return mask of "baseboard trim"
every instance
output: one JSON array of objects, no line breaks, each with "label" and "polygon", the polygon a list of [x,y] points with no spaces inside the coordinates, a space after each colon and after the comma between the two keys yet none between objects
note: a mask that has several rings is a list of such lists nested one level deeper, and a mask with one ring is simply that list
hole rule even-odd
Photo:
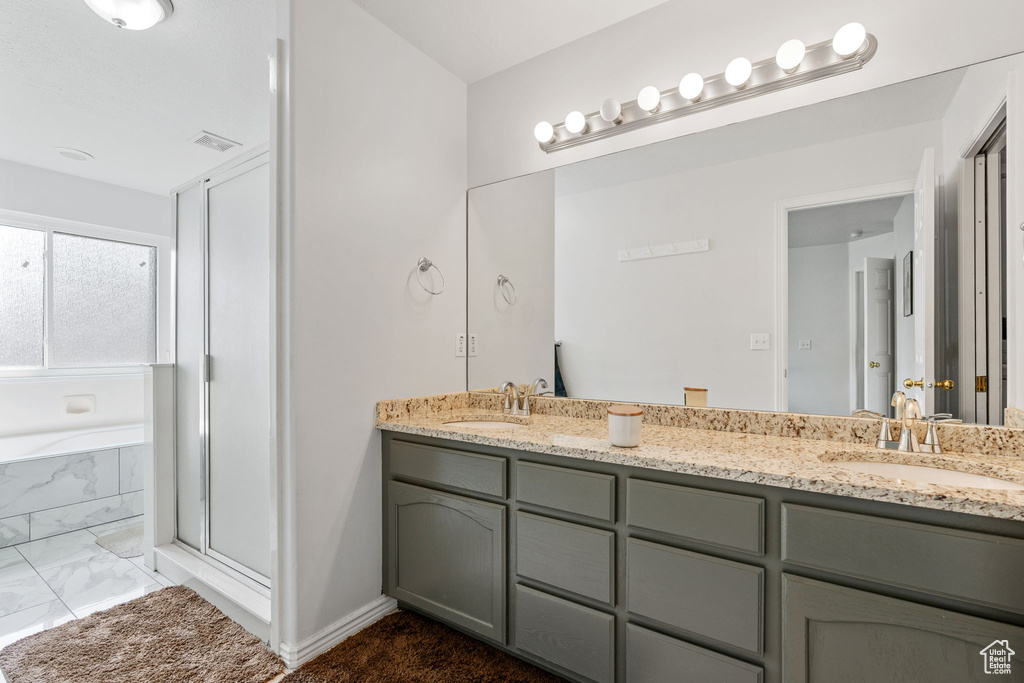
[{"label": "baseboard trim", "polygon": [[330,626],[297,644],[281,642],[279,653],[288,669],[295,669],[310,660],[375,622],[398,608],[397,601],[389,596],[383,595],[377,599],[352,613]]}]

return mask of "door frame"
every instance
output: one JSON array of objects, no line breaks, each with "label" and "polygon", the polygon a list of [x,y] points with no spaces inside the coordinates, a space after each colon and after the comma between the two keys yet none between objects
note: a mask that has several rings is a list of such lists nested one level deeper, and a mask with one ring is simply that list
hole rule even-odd
[{"label": "door frame", "polygon": [[[858,202],[914,194],[917,178],[913,179],[853,188],[832,192],[783,199],[776,202],[776,218],[775,243],[777,264],[776,275],[776,302],[775,385],[775,411],[788,413],[788,228],[788,215],[790,211],[815,207],[834,206]],[[851,357],[851,373],[854,361]]]},{"label": "door frame", "polygon": [[[975,389],[976,367],[976,267],[975,230],[966,228],[974,225],[976,212],[975,179],[975,159],[1005,120],[1007,129],[1008,175],[1010,146],[1008,106],[1013,79],[1012,73],[1001,86],[961,145],[958,154],[959,181],[957,214],[958,224],[958,310],[958,388],[959,416],[967,423],[977,422],[977,393]],[[1016,361],[1014,344],[1011,340],[1016,330],[1008,325],[1007,353],[1008,371],[1007,382],[1003,389],[1007,396],[1007,405],[1013,405],[1012,369]],[[1008,184],[1007,191],[1007,238],[1007,258],[1012,264],[1014,248],[1012,228],[1014,224],[1010,210],[1013,192]],[[1007,315],[1009,319],[1013,294],[1013,268],[1007,271]]]}]

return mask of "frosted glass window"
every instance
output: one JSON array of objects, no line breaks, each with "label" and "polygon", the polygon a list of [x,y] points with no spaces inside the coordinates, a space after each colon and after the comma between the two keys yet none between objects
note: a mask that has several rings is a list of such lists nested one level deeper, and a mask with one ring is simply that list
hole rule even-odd
[{"label": "frosted glass window", "polygon": [[96,367],[153,363],[156,357],[157,248],[54,232],[53,237],[53,306],[50,351],[50,367]]},{"label": "frosted glass window", "polygon": [[42,368],[44,361],[45,278],[45,265],[44,258],[46,233],[41,231],[0,226],[0,368]]}]

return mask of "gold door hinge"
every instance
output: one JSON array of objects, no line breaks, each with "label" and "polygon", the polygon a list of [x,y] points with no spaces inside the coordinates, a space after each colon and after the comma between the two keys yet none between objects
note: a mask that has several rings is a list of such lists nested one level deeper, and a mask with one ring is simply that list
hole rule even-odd
[{"label": "gold door hinge", "polygon": [[987,393],[988,384],[988,380],[987,376],[977,376],[975,386],[977,393]]}]

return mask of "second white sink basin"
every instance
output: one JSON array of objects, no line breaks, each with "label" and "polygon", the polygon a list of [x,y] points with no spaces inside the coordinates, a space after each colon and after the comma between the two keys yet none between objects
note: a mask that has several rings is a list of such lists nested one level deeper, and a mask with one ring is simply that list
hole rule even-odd
[{"label": "second white sink basin", "polygon": [[486,429],[512,429],[525,426],[517,423],[500,421],[474,420],[458,421],[446,422],[443,424],[454,427],[464,427]]},{"label": "second white sink basin", "polygon": [[931,467],[893,463],[864,461],[841,461],[829,463],[838,467],[859,472],[920,483],[972,488],[1024,491],[1024,485],[1009,481],[981,475]]}]

